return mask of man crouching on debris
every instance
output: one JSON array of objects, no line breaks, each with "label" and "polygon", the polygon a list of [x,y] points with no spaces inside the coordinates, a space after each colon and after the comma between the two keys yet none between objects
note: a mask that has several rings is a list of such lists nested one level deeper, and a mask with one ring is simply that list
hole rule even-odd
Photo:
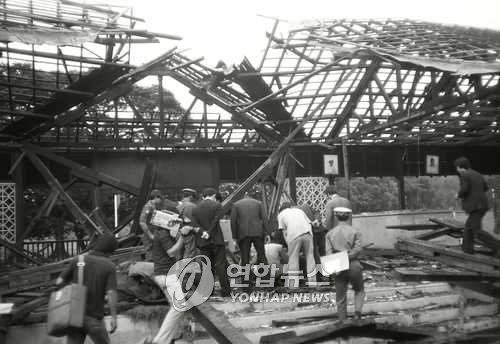
[{"label": "man crouching on debris", "polygon": [[339,223],[327,233],[325,242],[327,255],[337,252],[347,251],[349,262],[349,269],[338,273],[335,278],[336,296],[339,321],[345,321],[347,317],[347,292],[348,284],[351,284],[355,294],[354,298],[355,314],[355,319],[360,321],[361,317],[363,304],[365,295],[362,268],[358,258],[362,248],[361,243],[361,234],[353,227],[348,223],[352,210],[345,207],[334,208],[334,214]]},{"label": "man crouching on debris", "polygon": [[[108,257],[118,246],[117,240],[109,233],[103,233],[98,236],[88,255],[84,256],[83,279],[83,283],[87,288],[86,304],[84,322],[84,328],[80,330],[74,330],[67,337],[67,344],[84,344],[87,334],[95,344],[111,344],[110,339],[103,321],[105,297],[107,295],[108,303],[111,315],[110,333],[113,333],[117,327],[117,299],[116,290],[117,286],[116,269],[115,265],[110,261]],[[56,285],[73,282],[77,282],[77,265],[78,259],[74,259],[65,271],[63,271],[56,281]]]}]

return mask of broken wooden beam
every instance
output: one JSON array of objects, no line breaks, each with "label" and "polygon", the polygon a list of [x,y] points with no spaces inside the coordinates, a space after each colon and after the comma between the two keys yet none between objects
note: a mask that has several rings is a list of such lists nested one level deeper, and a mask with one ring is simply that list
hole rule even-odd
[{"label": "broken wooden beam", "polygon": [[454,249],[448,248],[442,245],[435,244],[425,241],[414,239],[399,239],[396,244],[396,248],[402,251],[417,255],[423,257],[431,258],[438,261],[455,266],[467,269],[472,271],[486,273],[495,276],[500,276],[500,259],[495,258],[478,254],[468,254]]},{"label": "broken wooden beam", "polygon": [[[0,295],[6,295],[22,291],[31,290],[36,288],[48,286],[53,284],[55,280],[66,267],[73,258],[69,258],[58,262],[47,264],[41,266],[8,272],[4,272],[0,277]],[[144,251],[143,245],[124,249],[118,249],[110,258],[116,265],[127,260],[140,259]]]},{"label": "broken wooden beam", "polygon": [[29,255],[25,252],[22,250],[18,248],[13,244],[5,240],[0,238],[0,246],[3,246],[15,254],[27,260],[28,261],[37,265],[41,265],[42,263],[37,259]]},{"label": "broken wooden beam", "polygon": [[119,180],[116,178],[97,171],[66,158],[54,153],[49,150],[29,144],[26,144],[21,147],[25,151],[29,151],[62,165],[66,167],[72,171],[74,175],[82,179],[90,182],[96,184],[102,183],[135,196],[139,194],[139,189],[136,187]]},{"label": "broken wooden beam", "polygon": [[455,236],[461,236],[461,232],[459,232],[453,229],[449,228],[442,228],[440,229],[431,231],[415,236],[414,239],[421,240],[429,240],[446,235],[454,236],[452,235],[455,234]]},{"label": "broken wooden beam", "polygon": [[234,343],[243,344],[251,344],[250,340],[243,335],[242,331],[229,322],[227,318],[222,312],[215,309],[210,304],[206,302],[191,309],[190,312],[196,319],[210,334],[218,343],[225,344],[230,344]]},{"label": "broken wooden beam", "polygon": [[439,224],[435,224],[432,223],[428,224],[408,224],[390,225],[385,227],[388,229],[395,229],[412,231],[421,230],[432,230],[439,229],[443,228],[443,226]]},{"label": "broken wooden beam", "polygon": [[[337,323],[333,324],[327,328],[317,331],[301,335],[294,335],[290,331],[283,333],[282,336],[273,335],[274,343],[285,344],[294,344],[305,343],[313,341],[335,339],[341,337],[364,337],[397,340],[413,340],[431,337],[435,335],[434,331],[427,329],[418,329],[409,327],[390,324],[379,324],[371,320],[363,320],[359,321],[350,321],[342,323]],[[268,343],[268,336],[262,336],[259,343]]]},{"label": "broken wooden beam", "polygon": [[394,277],[401,281],[406,282],[413,281],[417,282],[422,281],[443,281],[447,282],[460,281],[500,281],[500,276],[496,275],[490,275],[486,273],[482,273],[465,271],[450,271],[442,270],[426,271],[411,269],[396,268],[393,274]]},{"label": "broken wooden beam", "polygon": [[500,299],[500,287],[496,285],[491,283],[487,283],[466,281],[464,282],[460,281],[458,282],[454,282],[453,284],[460,287],[472,290],[472,291],[495,298],[496,299]]},{"label": "broken wooden beam", "polygon": [[[241,329],[257,328],[263,326],[269,326],[279,321],[281,326],[284,321],[295,321],[299,319],[306,319],[314,321],[323,320],[329,318],[336,319],[337,313],[336,308],[323,308],[312,310],[296,310],[280,313],[273,313],[261,315],[252,315],[244,317],[233,317],[230,321],[237,327]],[[410,299],[403,299],[391,301],[370,302],[366,302],[363,307],[364,314],[383,313],[401,311],[413,309],[415,310],[438,304],[443,307],[448,306],[455,306],[459,304],[461,295],[456,294],[437,296],[427,296]],[[354,306],[348,305],[348,313],[354,313]],[[334,299],[333,295],[329,298]]]}]

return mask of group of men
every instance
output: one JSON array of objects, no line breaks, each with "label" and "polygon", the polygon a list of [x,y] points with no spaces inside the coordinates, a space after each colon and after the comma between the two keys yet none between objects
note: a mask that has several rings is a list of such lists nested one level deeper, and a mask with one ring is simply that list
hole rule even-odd
[{"label": "group of men", "polygon": [[[316,282],[316,269],[319,257],[337,252],[346,252],[349,260],[349,268],[335,275],[336,298],[339,320],[347,319],[347,288],[350,283],[354,291],[355,318],[361,318],[364,295],[362,267],[359,261],[359,255],[362,249],[360,233],[352,226],[352,209],[350,201],[338,195],[334,186],[328,186],[326,192],[329,198],[325,206],[327,218],[323,227],[318,213],[305,206],[293,206],[288,203],[283,204],[278,215],[278,231],[271,231],[262,202],[247,195],[233,205],[230,217],[233,238],[240,249],[240,265],[245,266],[251,262],[251,245],[255,247],[257,259],[253,263],[264,264],[285,263],[278,251],[284,247],[278,238],[283,238],[288,248],[287,275],[301,274],[300,260],[302,255],[308,282]],[[196,190],[183,189],[183,198],[178,204],[164,199],[161,191],[153,190],[141,214],[140,225],[143,231],[143,242],[150,258],[154,263],[155,281],[172,305],[173,300],[167,289],[179,282],[169,272],[180,258],[195,258],[198,254],[208,257],[220,283],[222,296],[230,296],[230,285],[227,273],[226,247],[219,221],[222,205],[215,189],[209,188],[202,191],[202,200],[195,204]],[[114,331],[117,325],[116,310],[116,268],[107,258],[117,247],[116,239],[110,234],[105,233],[98,236],[92,249],[84,260],[84,283],[89,289],[84,328],[68,335],[68,344],[82,344],[88,334],[96,344],[110,344],[109,336],[103,321],[105,295],[107,299],[112,316],[110,332]],[[465,226],[462,248],[465,253],[473,253],[474,236],[481,230],[481,221],[488,208],[486,193],[488,187],[483,176],[471,169],[469,160],[462,157],[454,162],[460,178],[460,188],[457,194],[468,217]],[[157,335],[147,343],[171,343],[181,336],[181,323],[184,313],[170,307]],[[172,235],[169,231],[157,229],[149,222],[154,211],[164,209],[177,212],[185,220],[177,235]],[[57,284],[76,281],[78,259],[75,259],[57,280]],[[297,287],[292,284],[288,287]]]}]

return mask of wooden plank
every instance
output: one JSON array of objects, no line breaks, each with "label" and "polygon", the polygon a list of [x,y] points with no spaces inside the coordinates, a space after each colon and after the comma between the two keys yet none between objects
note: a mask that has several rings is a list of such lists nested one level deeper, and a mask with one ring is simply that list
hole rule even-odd
[{"label": "wooden plank", "polygon": [[430,231],[427,232],[416,236],[414,238],[418,240],[429,240],[446,235],[448,235],[454,232],[454,230],[449,228],[441,228],[441,229]]},{"label": "wooden plank", "polygon": [[218,311],[207,302],[192,308],[190,312],[202,325],[218,343],[225,344],[230,344],[234,343],[243,344],[251,344],[250,340],[244,336],[241,330],[233,326],[222,312]]},{"label": "wooden plank", "polygon": [[413,239],[399,239],[396,244],[396,248],[417,255],[430,258],[477,272],[483,272],[498,276],[500,275],[500,259],[499,259],[478,254],[469,254],[425,241]]},{"label": "wooden plank", "polygon": [[[410,340],[431,337],[435,334],[434,331],[427,329],[418,329],[390,324],[378,324],[372,320],[363,320],[359,321],[350,321],[342,323],[337,323],[333,324],[327,328],[313,332],[297,336],[288,335],[288,338],[280,338],[273,343],[286,344],[294,344],[305,343],[313,341],[335,339],[339,337],[363,337],[387,339],[398,340]],[[261,343],[263,342],[261,338]]]},{"label": "wooden plank", "polygon": [[477,282],[459,282],[453,283],[453,284],[463,288],[469,289],[494,298],[499,299],[500,299],[500,287],[490,283],[483,283],[479,282],[475,281]]},{"label": "wooden plank", "polygon": [[36,264],[37,265],[41,265],[42,263],[38,260],[33,257],[30,256],[23,251],[19,249],[13,244],[12,244],[5,240],[0,238],[0,246],[3,246],[20,257],[21,257],[27,260],[32,263]]},{"label": "wooden plank", "polygon": [[439,224],[401,224],[397,225],[390,225],[385,227],[388,229],[396,229],[412,231],[421,230],[430,230],[439,229],[443,228],[443,226]]},{"label": "wooden plank", "polygon": [[[8,272],[4,273],[0,276],[0,295],[5,295],[14,293],[19,291],[23,291],[45,286],[52,285],[55,280],[73,258],[69,258],[56,263],[46,264],[42,266]],[[116,265],[124,261],[134,259],[138,260],[144,252],[143,245],[130,248],[116,250],[114,254],[110,258]]]},{"label": "wooden plank", "polygon": [[[285,321],[309,318],[308,319],[320,318],[319,320],[331,318],[336,318],[337,314],[336,309],[326,309],[302,310],[296,310],[278,313],[279,312],[267,313],[260,315],[251,315],[243,317],[234,317],[230,319],[231,323],[235,326],[241,329],[245,329],[256,328],[264,326],[270,326],[273,322],[280,321],[282,325],[284,320]],[[364,314],[377,313],[389,313],[405,311],[414,309],[415,310],[437,304],[441,305],[441,307],[458,305],[461,296],[457,294],[450,294],[441,296],[429,296],[412,299],[405,299],[390,301],[370,302],[364,303],[363,310]],[[348,305],[348,312],[354,313],[354,305]],[[331,294],[330,299],[334,300],[335,296]]]},{"label": "wooden plank", "polygon": [[428,281],[444,281],[448,282],[457,281],[479,281],[483,280],[488,281],[500,281],[500,276],[489,275],[485,273],[465,272],[466,271],[455,272],[439,270],[437,271],[428,271],[414,270],[398,268],[393,273],[394,277],[401,281],[407,282],[412,281],[418,282],[423,280]]},{"label": "wooden plank", "polygon": [[429,218],[429,222],[430,221],[439,225],[457,230],[463,230],[464,228],[464,223],[454,219],[434,218]]},{"label": "wooden plank", "polygon": [[42,296],[16,307],[15,305],[12,316],[12,321],[17,321],[24,318],[30,314],[33,311],[48,302],[48,296]]}]

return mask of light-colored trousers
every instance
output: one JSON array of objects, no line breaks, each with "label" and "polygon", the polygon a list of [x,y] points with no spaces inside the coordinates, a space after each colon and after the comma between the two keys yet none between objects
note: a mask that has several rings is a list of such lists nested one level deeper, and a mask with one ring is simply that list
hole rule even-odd
[{"label": "light-colored trousers", "polygon": [[[316,277],[314,273],[316,267],[314,257],[314,246],[312,233],[305,233],[295,238],[288,243],[288,253],[289,257],[288,266],[288,273],[291,274],[296,273],[294,274],[300,273],[299,259],[300,251],[303,250],[303,253],[306,260],[306,266],[308,277],[309,282],[316,282]],[[293,288],[294,287],[298,287],[298,285],[288,285],[287,287]],[[288,283],[292,283],[291,279]]]},{"label": "light-colored trousers", "polygon": [[167,291],[167,288],[180,288],[180,284],[176,275],[159,275],[154,277],[156,284],[160,287],[167,299],[170,305],[170,307],[157,334],[153,340],[153,344],[169,344],[181,336],[185,314],[185,312],[181,312],[175,309],[173,305],[173,301],[170,295]]}]

